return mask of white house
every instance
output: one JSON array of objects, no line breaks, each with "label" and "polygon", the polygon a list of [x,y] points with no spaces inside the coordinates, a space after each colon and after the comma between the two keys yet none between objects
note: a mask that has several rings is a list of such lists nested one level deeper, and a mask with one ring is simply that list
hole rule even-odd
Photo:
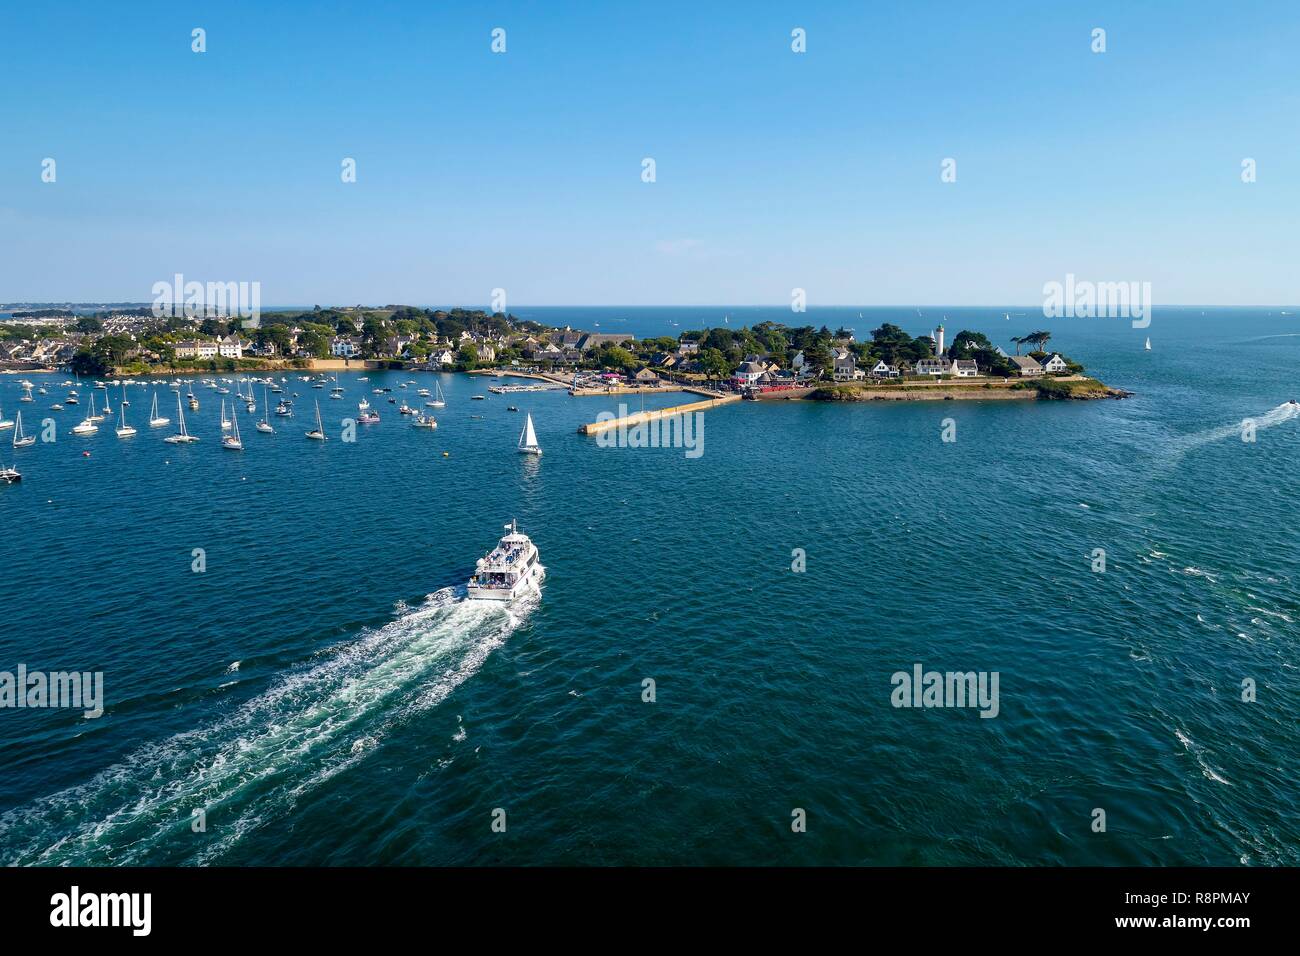
[{"label": "white house", "polygon": [[735,372],[734,379],[737,383],[744,385],[753,385],[766,371],[760,363],[749,361],[741,363]]},{"label": "white house", "polygon": [[456,364],[456,355],[449,350],[445,349],[439,352],[431,353],[429,357],[429,363],[447,366]]},{"label": "white house", "polygon": [[943,359],[935,358],[924,358],[917,361],[915,368],[915,374],[920,375],[929,375],[938,376],[951,373],[948,365]]},{"label": "white house", "polygon": [[1048,359],[1039,363],[1045,373],[1063,372],[1068,371],[1068,367],[1066,363],[1058,353],[1052,353]]},{"label": "white house", "polygon": [[978,366],[975,360],[969,359],[957,359],[952,361],[949,372],[956,377],[976,377],[979,373]]},{"label": "white house", "polygon": [[358,343],[352,338],[345,336],[335,336],[331,341],[330,349],[333,356],[337,357],[352,358],[359,354],[360,350]]},{"label": "white house", "polygon": [[888,365],[882,358],[874,365],[870,371],[871,378],[897,378],[900,374],[899,370],[896,366]]},{"label": "white house", "polygon": [[243,345],[237,335],[230,335],[218,339],[215,344],[218,354],[223,358],[241,359],[243,355]]}]

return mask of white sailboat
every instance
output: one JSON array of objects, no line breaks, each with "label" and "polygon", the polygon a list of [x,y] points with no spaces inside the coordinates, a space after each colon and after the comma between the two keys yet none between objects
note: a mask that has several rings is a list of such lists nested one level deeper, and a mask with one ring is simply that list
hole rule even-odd
[{"label": "white sailboat", "polygon": [[329,440],[323,430],[323,426],[320,413],[319,402],[315,402],[316,412],[316,428],[305,433],[305,437],[313,440],[324,441]]},{"label": "white sailboat", "polygon": [[1150,337],[1147,337],[1144,346],[1144,350],[1149,351],[1152,349]]},{"label": "white sailboat", "polygon": [[258,432],[271,434],[274,433],[274,429],[269,423],[268,417],[269,413],[269,403],[267,399],[267,388],[264,383],[263,419],[255,424]]},{"label": "white sailboat", "polygon": [[36,440],[35,436],[25,436],[23,432],[22,423],[21,412],[18,412],[16,418],[16,427],[14,433],[12,444],[14,448],[29,447],[35,444]]},{"label": "white sailboat", "polygon": [[177,392],[178,412],[178,432],[164,439],[165,442],[175,444],[185,444],[200,441],[197,437],[189,434],[186,428],[181,401],[181,397],[179,391]]},{"label": "white sailboat", "polygon": [[78,435],[87,435],[96,433],[98,430],[97,422],[103,419],[95,415],[93,391],[91,395],[89,415],[80,423],[72,429],[72,433]]},{"label": "white sailboat", "polygon": [[131,437],[137,434],[137,429],[128,424],[126,418],[126,410],[130,403],[126,400],[125,393],[125,386],[123,386],[123,397],[119,404],[120,412],[119,426],[115,430],[118,438],[124,438]]},{"label": "white sailboat", "polygon": [[226,417],[226,410],[225,401],[223,398],[221,408],[221,427],[223,432],[230,430],[231,426],[230,420]]},{"label": "white sailboat", "polygon": [[426,403],[427,406],[438,408],[445,407],[446,403],[445,398],[441,390],[439,383],[435,382],[435,391],[436,397],[431,401]]},{"label": "white sailboat", "polygon": [[232,408],[231,429],[231,434],[222,438],[221,445],[224,449],[238,451],[243,451],[244,447],[240,438],[237,420],[237,409]]},{"label": "white sailboat", "polygon": [[0,410],[0,430],[6,430],[14,427],[14,421],[5,419],[2,410]]},{"label": "white sailboat", "polygon": [[518,451],[522,454],[530,454],[540,456],[543,452],[537,441],[531,414],[528,412],[525,424],[520,436],[518,444]]},{"label": "white sailboat", "polygon": [[20,402],[27,403],[34,403],[34,398],[32,392],[32,385],[26,385],[23,396],[20,398]]},{"label": "white sailboat", "polygon": [[150,427],[161,427],[170,424],[170,419],[164,417],[160,417],[158,413],[158,398],[156,389],[153,394],[151,413],[149,423]]}]

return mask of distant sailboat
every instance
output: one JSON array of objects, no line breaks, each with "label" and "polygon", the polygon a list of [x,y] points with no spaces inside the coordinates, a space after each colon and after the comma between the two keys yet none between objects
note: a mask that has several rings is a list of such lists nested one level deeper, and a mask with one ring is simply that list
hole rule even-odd
[{"label": "distant sailboat", "polygon": [[124,438],[131,437],[137,434],[137,429],[128,424],[126,416],[126,411],[130,404],[125,395],[125,385],[123,385],[123,397],[119,404],[119,408],[121,413],[118,426],[115,431],[118,438]]},{"label": "distant sailboat", "polygon": [[315,402],[316,412],[316,428],[305,433],[305,437],[309,439],[321,441],[326,441],[327,437],[323,430],[323,426],[320,413],[319,402]]},{"label": "distant sailboat", "polygon": [[94,399],[92,391],[91,396],[90,410],[88,416],[78,425],[72,429],[72,433],[78,435],[87,435],[96,433],[98,429],[97,423],[100,419],[95,416],[94,407]]},{"label": "distant sailboat", "polygon": [[178,389],[177,393],[178,413],[178,432],[164,439],[165,442],[175,444],[185,444],[200,441],[197,437],[189,434],[186,428],[180,394]]},{"label": "distant sailboat", "polygon": [[230,420],[227,418],[226,411],[225,401],[223,398],[221,408],[221,427],[223,432],[230,430],[231,426]]},{"label": "distant sailboat", "polygon": [[27,384],[23,395],[20,399],[20,402],[27,403],[31,403],[35,401],[32,393],[32,386]]},{"label": "distant sailboat", "polygon": [[267,388],[264,382],[263,419],[255,425],[256,431],[264,433],[274,433],[274,429],[269,423],[268,417],[269,413],[269,402],[267,399]]},{"label": "distant sailboat", "polygon": [[170,424],[170,419],[164,417],[160,417],[158,413],[158,398],[156,389],[153,394],[151,413],[149,423],[150,427],[160,427]]},{"label": "distant sailboat", "polygon": [[231,429],[231,434],[222,438],[221,444],[224,449],[238,451],[243,451],[244,447],[240,438],[237,420],[237,409],[232,408]]},{"label": "distant sailboat", "polygon": [[12,443],[14,448],[29,447],[35,444],[36,440],[35,436],[25,436],[23,432],[21,412],[18,412],[16,418],[16,426]]},{"label": "distant sailboat", "polygon": [[424,403],[428,406],[438,408],[445,407],[446,404],[444,395],[441,390],[439,383],[435,382],[435,398],[431,401]]},{"label": "distant sailboat", "polygon": [[1144,350],[1149,351],[1152,349],[1150,337],[1147,337],[1144,346]]},{"label": "distant sailboat", "polygon": [[0,410],[0,430],[6,430],[14,427],[14,421],[5,419],[2,410]]},{"label": "distant sailboat", "polygon": [[531,416],[528,412],[525,425],[521,433],[518,444],[518,451],[522,454],[531,454],[539,456],[543,453],[538,443]]}]

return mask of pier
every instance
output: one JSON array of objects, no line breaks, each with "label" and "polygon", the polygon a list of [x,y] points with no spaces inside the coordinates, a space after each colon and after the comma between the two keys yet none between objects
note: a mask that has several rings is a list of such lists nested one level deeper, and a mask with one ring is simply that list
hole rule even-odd
[{"label": "pier", "polygon": [[702,391],[698,393],[715,396],[702,401],[660,409],[633,413],[623,417],[585,424],[579,427],[578,432],[585,435],[595,435],[612,429],[633,427],[639,424],[699,412],[740,401],[740,395],[720,395],[716,393]]}]

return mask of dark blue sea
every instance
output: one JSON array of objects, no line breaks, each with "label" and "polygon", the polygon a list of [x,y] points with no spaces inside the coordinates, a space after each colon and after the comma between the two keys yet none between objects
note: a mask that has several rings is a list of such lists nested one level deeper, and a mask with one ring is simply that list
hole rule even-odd
[{"label": "dark blue sea", "polygon": [[[853,327],[861,338],[885,320],[913,331],[979,329],[1011,352],[1010,336],[1048,327],[1054,346],[1133,398],[1092,402],[740,403],[706,413],[702,456],[671,448],[605,448],[575,430],[618,402],[552,392],[473,400],[492,380],[440,375],[448,402],[435,433],[412,430],[386,398],[416,399],[398,383],[427,373],[339,373],[342,402],[291,378],[300,415],[264,436],[241,410],[245,453],[219,448],[219,395],[196,387],[195,446],[170,446],[144,424],[153,390],[174,419],[175,399],[163,380],[129,389],[135,439],[69,434],[86,407],[50,412],[64,388],[19,406],[19,375],[0,376],[0,408],[35,434],[52,418],[57,440],[14,451],[0,431],[0,464],[17,460],[23,483],[0,487],[0,669],[103,671],[106,710],[97,720],[70,709],[0,709],[0,862],[7,864],[536,864],[1271,865],[1300,863],[1300,648],[1299,419],[1287,400],[1300,397],[1300,309],[1165,309],[1143,330],[1122,319],[1045,320],[1034,308],[708,309],[513,308],[520,318],[644,336],[761,321]],[[536,541],[548,573],[539,599],[507,611],[464,602],[464,581],[512,518]],[[893,707],[891,674],[924,670],[999,673],[999,709]],[[364,395],[383,417],[345,443],[341,424]],[[515,453],[522,416],[531,411],[545,455],[538,461]],[[317,397],[331,442],[303,439]]]}]

